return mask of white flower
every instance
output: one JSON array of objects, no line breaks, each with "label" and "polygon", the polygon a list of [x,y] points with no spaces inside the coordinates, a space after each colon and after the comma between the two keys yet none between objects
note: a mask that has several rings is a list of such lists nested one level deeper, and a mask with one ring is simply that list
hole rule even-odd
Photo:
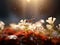
[{"label": "white flower", "polygon": [[26,20],[19,20],[21,21],[17,24],[20,26],[23,26],[27,24]]},{"label": "white flower", "polygon": [[60,31],[60,25],[59,23],[58,28]]},{"label": "white flower", "polygon": [[46,22],[42,19],[39,21],[42,23]]},{"label": "white flower", "polygon": [[5,23],[1,21],[0,22],[0,30],[3,30],[5,25]]},{"label": "white flower", "polygon": [[42,26],[42,23],[39,21],[35,23],[35,26],[38,27]]},{"label": "white flower", "polygon": [[30,24],[28,29],[32,30],[33,32],[36,28],[36,24]]},{"label": "white flower", "polygon": [[15,35],[11,35],[7,37],[10,39],[17,39],[17,36]]},{"label": "white flower", "polygon": [[19,27],[19,25],[12,23],[11,25],[10,23],[10,27],[14,29],[18,29]]},{"label": "white flower", "polygon": [[56,18],[49,17],[48,20],[45,21],[49,23],[49,24],[53,24],[55,22]]},{"label": "white flower", "polygon": [[36,22],[35,24],[36,28],[40,29],[40,30],[45,28],[43,26],[43,24],[42,26],[43,19],[41,23],[41,21]]},{"label": "white flower", "polygon": [[58,26],[60,27],[60,23]]},{"label": "white flower", "polygon": [[28,22],[25,21],[27,20],[21,20],[18,24],[20,28],[20,29],[25,30],[33,30],[33,24]]},{"label": "white flower", "polygon": [[25,20],[20,20],[20,23],[19,21],[18,25],[23,24],[27,23],[26,22],[26,18]]},{"label": "white flower", "polygon": [[60,25],[59,23],[58,26],[55,27],[60,31]]},{"label": "white flower", "polygon": [[48,30],[52,29],[52,26],[48,24],[46,25],[47,29],[50,29]]},{"label": "white flower", "polygon": [[28,27],[29,30],[33,30],[33,24],[30,24]]},{"label": "white flower", "polygon": [[45,21],[41,20],[35,23],[35,30],[38,30],[36,31],[43,33],[41,34],[45,34],[45,30],[42,24],[42,23]]},{"label": "white flower", "polygon": [[26,29],[25,28],[25,26],[20,26],[19,28],[22,30]]}]

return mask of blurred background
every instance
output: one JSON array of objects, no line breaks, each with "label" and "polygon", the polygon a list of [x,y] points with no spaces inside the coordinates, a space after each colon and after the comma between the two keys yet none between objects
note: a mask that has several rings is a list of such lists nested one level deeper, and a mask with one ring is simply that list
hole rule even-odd
[{"label": "blurred background", "polygon": [[41,19],[45,19],[44,20],[51,16],[54,17],[56,17],[57,18],[56,23],[57,24],[59,24],[60,22],[60,0],[0,0],[0,20],[1,20],[7,24],[12,23],[16,23],[20,21],[18,20],[25,19],[33,19],[34,17],[34,21],[37,21]]}]

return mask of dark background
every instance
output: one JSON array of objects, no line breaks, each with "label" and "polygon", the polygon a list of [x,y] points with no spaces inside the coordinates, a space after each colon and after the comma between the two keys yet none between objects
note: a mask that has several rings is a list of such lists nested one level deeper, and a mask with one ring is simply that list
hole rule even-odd
[{"label": "dark background", "polygon": [[[16,22],[17,23],[20,19],[24,19],[22,15],[22,8],[20,7],[20,9],[16,6],[16,4],[11,3],[11,5],[10,4],[8,1],[10,1],[10,0],[0,0],[0,20],[1,20],[7,24],[14,22]],[[54,5],[53,11],[51,9],[50,12],[52,12],[52,13],[49,13],[47,12],[48,13],[47,15],[42,15],[41,18],[47,19],[49,17],[52,16],[52,17],[56,17],[58,19],[56,20],[56,24],[60,23],[60,0],[53,0],[55,5]],[[13,6],[13,7],[16,7],[16,10],[14,10],[13,8],[9,8],[9,6],[11,6],[12,7]],[[28,19],[28,17],[26,17]],[[11,14],[12,11],[12,14]],[[11,5],[13,5],[11,6]],[[10,16],[11,15],[11,16]]]}]

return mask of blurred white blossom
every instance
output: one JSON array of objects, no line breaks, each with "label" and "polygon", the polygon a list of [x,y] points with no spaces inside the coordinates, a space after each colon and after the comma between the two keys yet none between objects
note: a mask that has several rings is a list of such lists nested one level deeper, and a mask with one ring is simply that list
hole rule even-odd
[{"label": "blurred white blossom", "polygon": [[46,30],[43,26],[44,20],[41,20],[35,23],[36,28],[35,26],[35,29],[41,33],[43,34],[47,34],[45,32]]},{"label": "blurred white blossom", "polygon": [[60,25],[59,23],[58,26],[55,27],[60,31]]},{"label": "blurred white blossom", "polygon": [[12,23],[11,25],[10,23],[10,27],[14,29],[18,29],[19,27],[19,25]]},{"label": "blurred white blossom", "polygon": [[3,30],[5,25],[5,23],[1,21],[0,22],[0,30]]},{"label": "blurred white blossom", "polygon": [[55,22],[56,18],[50,17],[49,16],[48,20],[45,21],[49,23],[49,24],[53,24]]},{"label": "blurred white blossom", "polygon": [[60,23],[59,26],[60,28]]},{"label": "blurred white blossom", "polygon": [[32,28],[32,23],[30,23],[25,20],[21,20],[18,24],[21,30],[22,28],[23,30],[26,29],[28,30]]},{"label": "blurred white blossom", "polygon": [[20,20],[20,23],[19,21],[18,25],[25,24],[26,24],[26,19],[24,20]]},{"label": "blurred white blossom", "polygon": [[53,32],[54,30],[53,26],[54,28],[54,23],[56,19],[57,18],[49,17],[48,20],[45,21],[49,23],[47,25],[46,23],[46,28],[47,28],[50,36],[53,34],[55,34],[55,32]]},{"label": "blurred white blossom", "polygon": [[46,25],[47,29],[51,30],[53,26],[49,24]]},{"label": "blurred white blossom", "polygon": [[15,35],[11,35],[7,37],[10,39],[17,39],[17,36]]},{"label": "blurred white blossom", "polygon": [[58,24],[58,28],[60,31],[60,24]]},{"label": "blurred white blossom", "polygon": [[45,23],[45,22],[42,18],[40,21],[41,23]]}]

